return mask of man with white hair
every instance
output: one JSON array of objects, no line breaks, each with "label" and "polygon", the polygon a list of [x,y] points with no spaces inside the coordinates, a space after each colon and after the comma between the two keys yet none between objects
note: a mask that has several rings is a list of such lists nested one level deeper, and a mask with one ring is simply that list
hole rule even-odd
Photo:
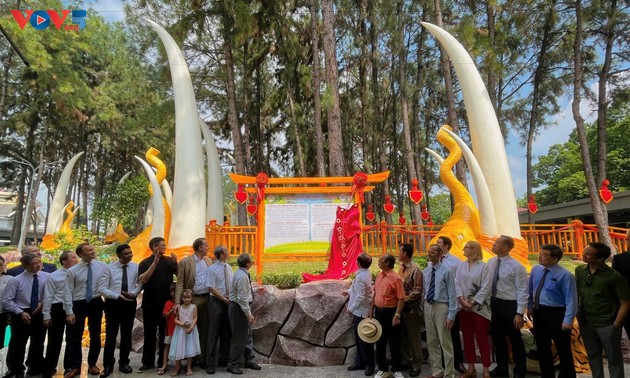
[{"label": "man with white hair", "polygon": [[[22,248],[21,252],[21,256],[24,256],[28,254],[34,254],[41,258],[42,258],[42,253],[36,245],[29,245]],[[18,265],[6,271],[6,274],[14,277],[20,274],[25,270],[22,265]],[[52,273],[57,270],[57,266],[51,263],[47,263],[42,261],[43,266],[42,270],[43,272]]]}]

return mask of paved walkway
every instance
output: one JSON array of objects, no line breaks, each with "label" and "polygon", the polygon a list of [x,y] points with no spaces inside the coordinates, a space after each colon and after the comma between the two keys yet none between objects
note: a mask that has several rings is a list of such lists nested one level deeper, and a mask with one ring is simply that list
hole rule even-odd
[{"label": "paved walkway", "polygon": [[[362,371],[354,372],[348,372],[345,366],[311,367],[295,367],[276,365],[262,365],[262,371],[256,371],[245,369],[242,377],[258,377],[262,378],[283,377],[316,378],[336,378],[340,377],[355,378],[365,377]],[[135,371],[128,375],[118,372],[117,367],[111,377],[116,378],[131,378],[158,377],[156,371],[146,372],[142,374],[137,374],[136,370],[141,366],[141,355],[132,352],[130,365]],[[0,368],[0,377],[6,373],[6,367],[5,363],[7,347],[0,351],[0,360],[3,364]],[[237,376],[226,372],[225,368],[219,368],[214,376],[218,378],[231,377]],[[205,370],[195,367],[193,377],[197,378],[202,377],[207,378],[212,377],[205,373]],[[430,374],[429,365],[423,365],[421,377],[425,377]],[[84,361],[82,377],[89,377],[87,374],[87,365]],[[625,364],[625,375],[630,377],[630,364]],[[477,365],[478,376],[481,377],[482,370],[481,365]],[[589,374],[578,374],[578,377],[586,378],[592,376]],[[186,377],[184,369],[178,377]],[[62,378],[63,374],[60,370],[56,377]],[[527,377],[536,377],[539,375],[533,374],[528,374]],[[163,376],[170,378],[170,371]],[[84,349],[84,358],[87,354],[87,349]],[[100,360],[98,366],[102,369],[102,364]],[[408,377],[408,372],[404,372],[405,377]],[[606,378],[609,374],[606,370]],[[60,357],[61,362],[64,357]]]}]

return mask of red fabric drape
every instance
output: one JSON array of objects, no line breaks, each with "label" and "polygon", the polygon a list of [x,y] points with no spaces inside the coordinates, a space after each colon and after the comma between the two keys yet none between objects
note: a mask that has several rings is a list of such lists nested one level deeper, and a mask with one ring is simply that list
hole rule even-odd
[{"label": "red fabric drape", "polygon": [[331,246],[331,254],[326,272],[318,275],[314,275],[307,273],[302,273],[305,282],[309,282],[326,279],[345,279],[352,273],[357,270],[357,257],[363,252],[360,235],[361,230],[359,221],[360,213],[357,205],[353,205],[349,209],[337,208],[335,224],[332,235]]}]

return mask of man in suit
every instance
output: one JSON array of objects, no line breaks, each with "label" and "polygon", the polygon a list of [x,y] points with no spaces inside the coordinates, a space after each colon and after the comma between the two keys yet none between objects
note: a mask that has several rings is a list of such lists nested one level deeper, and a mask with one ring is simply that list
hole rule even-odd
[{"label": "man in suit", "polygon": [[[21,251],[22,256],[29,254],[34,254],[41,258],[42,258],[42,253],[36,245],[30,245],[23,247]],[[6,271],[6,274],[14,277],[20,274],[25,270],[22,265],[18,265]],[[54,272],[57,268],[56,264],[42,262],[43,267],[42,270],[44,272],[50,273]]]},{"label": "man in suit", "polygon": [[28,354],[28,359],[31,363],[29,370],[29,375],[39,375],[43,364],[43,357],[45,333],[41,309],[45,282],[51,274],[41,271],[42,265],[40,257],[34,254],[25,254],[20,261],[25,271],[9,280],[5,289],[2,302],[4,310],[11,314],[11,337],[6,358],[7,372],[2,378],[9,378],[14,377],[23,378],[25,368],[23,363],[26,352],[26,345],[30,336],[30,344]]},{"label": "man in suit", "polygon": [[193,254],[183,259],[178,265],[178,269],[175,296],[175,303],[177,307],[181,302],[182,294],[184,289],[189,289],[193,291],[193,299],[192,303],[197,306],[198,319],[197,324],[201,347],[201,354],[198,359],[197,363],[202,368],[206,368],[206,343],[208,332],[208,323],[209,323],[207,306],[209,293],[206,284],[206,277],[208,268],[212,265],[212,260],[207,256],[208,248],[207,241],[203,238],[198,238],[192,243],[193,250]]},{"label": "man in suit", "polygon": [[[622,253],[614,255],[612,259],[612,268],[619,272],[630,284],[630,228],[626,233],[624,240],[625,240],[627,250]],[[630,338],[630,313],[624,318],[623,326],[629,338]]]}]

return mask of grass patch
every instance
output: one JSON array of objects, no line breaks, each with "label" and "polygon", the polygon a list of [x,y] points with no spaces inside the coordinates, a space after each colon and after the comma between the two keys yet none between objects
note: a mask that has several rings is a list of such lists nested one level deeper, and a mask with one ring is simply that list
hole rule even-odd
[{"label": "grass patch", "polygon": [[[559,265],[563,266],[565,268],[574,275],[575,268],[584,264],[581,260],[577,259],[573,259],[572,257],[567,256],[563,256],[563,258],[559,261]],[[538,254],[530,254],[528,259],[532,267],[539,264],[538,261]]]},{"label": "grass patch", "polygon": [[16,249],[18,247],[16,246],[8,245],[10,246],[0,246],[0,254],[3,254]]},{"label": "grass patch", "polygon": [[265,249],[265,253],[273,254],[276,253],[281,254],[285,254],[289,253],[298,255],[302,252],[327,252],[330,248],[330,242],[325,242],[309,241],[307,242],[282,244]]}]

